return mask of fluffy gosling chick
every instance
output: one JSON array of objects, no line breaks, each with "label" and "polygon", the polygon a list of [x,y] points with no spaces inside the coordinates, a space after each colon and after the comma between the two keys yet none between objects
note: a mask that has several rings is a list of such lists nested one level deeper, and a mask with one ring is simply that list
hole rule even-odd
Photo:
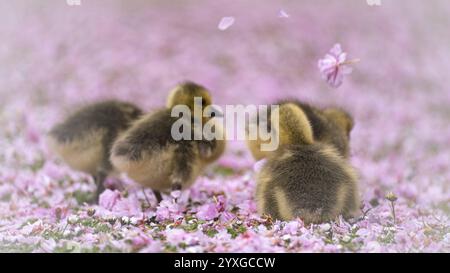
[{"label": "fluffy gosling chick", "polygon": [[[200,140],[175,140],[171,134],[172,125],[179,119],[183,119],[183,123],[190,126],[193,131],[193,120],[202,119],[204,123],[210,119],[194,111],[195,97],[201,97],[203,109],[212,104],[212,100],[207,88],[191,82],[184,82],[176,87],[169,95],[166,108],[148,114],[133,124],[113,145],[111,156],[111,161],[118,170],[127,173],[129,177],[144,186],[153,189],[158,200],[162,200],[159,191],[165,191],[181,189],[185,189],[191,186],[207,165],[218,159],[224,151],[225,145],[224,140],[218,140],[214,139],[210,141],[204,139]],[[171,116],[172,107],[185,104],[193,114],[191,119],[184,117],[180,118]],[[215,128],[219,132],[223,132],[222,127],[216,123]]]},{"label": "fluffy gosling chick", "polygon": [[[342,156],[347,157],[349,156],[349,145],[350,131],[352,130],[354,123],[353,118],[345,111],[339,108],[331,107],[323,110],[297,100],[284,100],[274,104],[281,106],[287,104],[292,104],[292,105],[300,108],[306,116],[312,129],[314,139],[317,141],[333,145]],[[247,144],[255,160],[261,160],[271,153],[267,151],[261,151],[261,144],[265,142],[258,138],[254,140],[247,139]],[[260,120],[268,118],[258,116],[253,122],[259,123]],[[272,116],[271,115],[269,110],[268,117]],[[267,124],[270,131],[270,123]],[[301,124],[297,126],[304,126]]]},{"label": "fluffy gosling chick", "polygon": [[326,222],[333,219],[341,214],[345,217],[352,217],[357,214],[359,206],[357,179],[355,172],[338,150],[331,144],[315,141],[313,129],[305,112],[295,104],[288,103],[280,106],[279,120],[280,140],[280,148],[267,157],[267,161],[262,167],[257,179],[257,198],[258,210],[260,214],[268,214],[277,219],[288,221],[300,217],[306,224]]},{"label": "fluffy gosling chick", "polygon": [[112,173],[113,169],[111,162],[109,160],[110,150],[113,142],[117,136],[128,128],[132,122],[142,115],[142,111],[136,106],[129,103],[117,101],[106,101],[86,106],[80,109],[71,115],[64,121],[51,129],[48,135],[48,144],[49,148],[65,161],[71,168],[93,175],[97,186],[97,190],[93,201],[97,202],[100,194],[104,189],[103,183],[107,176]]}]

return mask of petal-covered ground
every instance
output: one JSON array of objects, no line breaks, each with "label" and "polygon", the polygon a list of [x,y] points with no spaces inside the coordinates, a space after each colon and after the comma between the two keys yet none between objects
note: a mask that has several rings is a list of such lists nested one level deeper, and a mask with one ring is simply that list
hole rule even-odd
[{"label": "petal-covered ground", "polygon": [[[370,6],[363,0],[341,1],[190,1],[107,1],[81,0],[81,6],[69,6],[64,0],[36,1],[2,1],[0,5],[0,170],[0,251],[49,252],[81,251],[96,252],[367,252],[450,252],[450,246],[450,60],[449,45],[450,5],[445,1],[383,0],[381,7]],[[96,190],[92,178],[71,170],[47,150],[44,136],[49,129],[77,106],[108,98],[124,99],[136,103],[148,111],[163,105],[168,91],[178,82],[187,78],[211,88],[216,104],[268,104],[279,98],[294,97],[322,106],[335,105],[346,108],[355,118],[356,126],[352,134],[352,163],[359,170],[361,196],[364,203],[361,218],[305,227],[301,221],[281,222],[256,215],[254,196],[255,186],[253,162],[243,142],[230,142],[226,153],[190,190],[174,196],[167,196],[157,208],[150,190],[144,191],[124,176],[107,180],[110,188],[102,194],[100,204],[95,206],[84,203]],[[317,62],[336,43],[340,43],[349,56],[361,59],[339,89],[330,88],[320,75]],[[234,17],[234,23],[218,28],[222,17]],[[397,201],[386,200],[387,192],[396,194]]]}]

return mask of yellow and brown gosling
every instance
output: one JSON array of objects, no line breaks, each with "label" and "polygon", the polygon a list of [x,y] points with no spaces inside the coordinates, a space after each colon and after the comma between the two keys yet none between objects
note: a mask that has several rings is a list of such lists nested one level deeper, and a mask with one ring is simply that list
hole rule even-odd
[{"label": "yellow and brown gosling", "polygon": [[[333,107],[323,109],[323,110],[297,100],[283,100],[274,104],[281,106],[287,104],[298,107],[303,111],[307,118],[312,129],[314,140],[320,142],[330,144],[343,156],[347,158],[349,155],[349,145],[350,131],[352,130],[354,122],[352,117],[346,111],[339,108]],[[247,139],[247,144],[252,155],[256,160],[260,160],[264,158],[272,152],[261,150],[261,144],[264,143],[259,137],[255,140]],[[260,120],[270,118],[271,115],[269,110],[267,117],[256,116],[253,121],[258,125]],[[267,122],[269,130],[272,129]],[[296,126],[304,126],[304,124],[300,124]]]},{"label": "yellow and brown gosling", "polygon": [[[192,185],[208,164],[212,163],[221,156],[225,148],[225,138],[209,140],[184,140],[175,140],[172,136],[171,132],[173,124],[180,121],[192,129],[192,137],[194,130],[193,120],[203,119],[203,124],[215,117],[204,117],[202,113],[198,113],[193,110],[196,103],[193,98],[201,98],[202,110],[211,105],[212,101],[209,91],[204,87],[192,82],[184,82],[171,91],[168,97],[166,108],[147,114],[137,121],[114,143],[111,154],[111,163],[119,170],[126,173],[132,179],[142,185],[153,189],[158,200],[161,200],[160,191],[168,191],[188,188]],[[172,108],[180,105],[187,106],[193,113],[191,117],[171,117]],[[216,124],[214,129],[218,132],[224,132],[220,124]]]},{"label": "yellow and brown gosling", "polygon": [[306,224],[315,223],[320,223],[332,220],[342,214],[346,219],[357,215],[359,207],[359,199],[357,175],[340,151],[333,144],[315,141],[312,125],[305,111],[293,103],[285,103],[279,107],[279,149],[267,156],[267,161],[262,167],[257,177],[257,201],[259,214],[268,214],[277,219],[288,221],[300,217]]},{"label": "yellow and brown gosling", "polygon": [[55,153],[74,170],[81,171],[92,175],[97,185],[97,190],[93,201],[98,203],[98,198],[100,194],[104,189],[103,183],[107,176],[113,172],[113,166],[109,160],[111,147],[116,137],[126,130],[130,125],[134,121],[142,115],[142,111],[136,106],[130,103],[111,100],[90,105],[83,107],[71,115],[61,123],[53,127],[50,131],[47,139],[49,148]]}]

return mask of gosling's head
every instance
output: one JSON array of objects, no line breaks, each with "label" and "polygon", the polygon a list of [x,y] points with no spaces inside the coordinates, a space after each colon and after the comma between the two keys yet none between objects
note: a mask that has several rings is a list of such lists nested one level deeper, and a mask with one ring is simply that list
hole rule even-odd
[{"label": "gosling's head", "polygon": [[173,89],[168,96],[167,105],[168,109],[178,105],[185,105],[189,107],[193,111],[195,106],[199,107],[201,103],[202,110],[208,106],[212,105],[212,99],[210,94],[208,90],[204,87],[195,83],[187,81],[180,84]]},{"label": "gosling's head", "polygon": [[[278,148],[288,145],[308,145],[314,143],[313,131],[309,120],[302,108],[294,103],[281,103],[277,109],[275,109],[269,114],[270,118],[270,122],[267,123],[269,130],[276,135],[272,135],[277,143]],[[268,144],[274,141],[272,138],[264,141],[259,137],[256,139],[247,139],[247,144],[253,156],[256,160],[260,160],[270,155],[274,151],[266,151],[262,150],[262,144]],[[259,126],[263,125],[259,122],[267,118],[263,117],[257,116],[253,122]],[[247,137],[249,136],[248,130],[247,132]]]},{"label": "gosling's head", "polygon": [[278,112],[278,118],[276,111],[272,113],[271,117],[272,125],[276,125],[278,121],[279,139],[279,145],[300,144],[306,144],[304,145],[312,144],[314,140],[312,128],[308,119],[305,113],[300,107],[293,103],[288,103],[280,105]]},{"label": "gosling's head", "polygon": [[350,138],[350,134],[354,126],[354,121],[352,117],[349,113],[342,109],[334,107],[332,107],[325,109],[324,112],[327,118],[333,122],[338,125],[338,126],[344,133],[347,137],[348,139]]},{"label": "gosling's head", "polygon": [[[117,104],[121,112],[123,113],[127,120],[133,121],[140,117],[143,113],[142,110],[131,104],[129,103],[124,102],[120,103],[117,103]],[[110,102],[112,103],[116,103],[117,102]]]},{"label": "gosling's head", "polygon": [[333,124],[335,129],[332,137],[333,141],[343,156],[347,158],[350,154],[350,134],[354,126],[354,122],[353,119],[349,113],[339,108],[334,107],[330,107],[325,109],[324,110],[325,117]]}]

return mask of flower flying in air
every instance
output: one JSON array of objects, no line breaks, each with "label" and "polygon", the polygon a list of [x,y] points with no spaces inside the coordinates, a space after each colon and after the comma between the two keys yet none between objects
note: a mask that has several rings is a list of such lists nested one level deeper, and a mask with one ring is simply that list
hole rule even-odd
[{"label": "flower flying in air", "polygon": [[359,61],[359,59],[347,60],[347,53],[343,52],[340,44],[335,44],[328,54],[326,54],[324,58],[318,61],[318,66],[322,75],[322,78],[327,81],[329,85],[337,89],[343,82],[344,75],[352,74],[352,69],[350,65]]}]

